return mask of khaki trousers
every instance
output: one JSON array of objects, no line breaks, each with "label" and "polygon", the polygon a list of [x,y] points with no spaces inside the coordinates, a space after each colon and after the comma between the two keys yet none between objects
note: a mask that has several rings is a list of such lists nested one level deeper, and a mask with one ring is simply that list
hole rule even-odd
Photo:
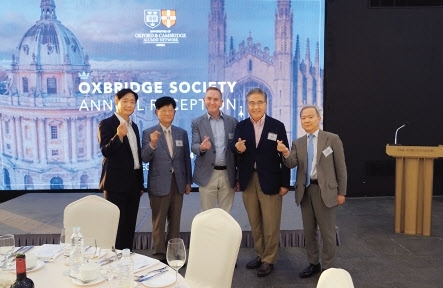
[{"label": "khaki trousers", "polygon": [[217,202],[219,207],[229,213],[231,213],[231,211],[234,199],[234,189],[230,185],[227,170],[214,170],[210,179],[207,185],[199,187],[199,191],[201,210],[202,212],[213,208],[217,207]]},{"label": "khaki trousers", "polygon": [[262,261],[272,264],[276,262],[278,251],[280,236],[280,229],[282,205],[282,198],[279,194],[271,195],[264,194],[261,189],[258,178],[258,175],[255,171],[247,187],[242,195],[245,208],[247,212],[253,238],[255,251]]},{"label": "khaki trousers", "polygon": [[[171,181],[171,189],[169,194],[164,196],[157,196],[149,195],[152,212],[152,233],[154,249],[153,254],[166,254],[166,244],[171,238],[180,238],[180,227],[181,213],[183,201],[183,194],[178,193],[177,185],[174,175]],[[167,222],[167,229],[166,240],[165,237],[165,228]]]}]

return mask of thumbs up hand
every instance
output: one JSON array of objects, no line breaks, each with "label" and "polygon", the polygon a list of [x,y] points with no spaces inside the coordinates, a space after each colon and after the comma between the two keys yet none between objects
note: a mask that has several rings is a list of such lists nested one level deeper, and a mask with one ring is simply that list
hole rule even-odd
[{"label": "thumbs up hand", "polygon": [[208,136],[204,136],[204,140],[201,142],[200,146],[200,150],[202,151],[206,151],[210,149],[211,148],[211,144],[210,139]]},{"label": "thumbs up hand", "polygon": [[290,153],[289,149],[286,146],[281,140],[277,140],[277,147],[276,147],[278,152],[280,152],[284,155],[282,156],[288,157]]},{"label": "thumbs up hand", "polygon": [[247,140],[243,140],[240,138],[238,138],[238,140],[235,145],[236,150],[240,153],[244,153],[242,152],[246,151],[245,141]]}]

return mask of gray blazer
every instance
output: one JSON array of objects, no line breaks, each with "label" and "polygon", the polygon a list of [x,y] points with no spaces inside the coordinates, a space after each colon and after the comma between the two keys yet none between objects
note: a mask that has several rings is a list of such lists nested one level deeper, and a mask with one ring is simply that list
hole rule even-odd
[{"label": "gray blazer", "polygon": [[[347,171],[345,161],[343,145],[338,135],[332,133],[319,130],[317,146],[317,179],[321,190],[321,194],[323,201],[328,208],[337,205],[337,195],[346,195],[347,183]],[[307,137],[306,135],[293,141],[290,155],[286,158],[283,157],[284,164],[289,168],[298,167],[296,176],[295,195],[297,205],[299,205],[303,197],[305,189],[307,164]],[[326,157],[323,152],[328,146],[334,151]]]},{"label": "gray blazer", "polygon": [[[149,195],[158,196],[164,196],[170,193],[171,177],[171,171],[174,171],[179,193],[181,194],[185,193],[186,184],[192,185],[192,176],[189,145],[188,134],[184,129],[171,125],[171,129],[173,141],[173,157],[170,156],[165,137],[164,137],[162,128],[160,124],[144,130],[143,134],[141,156],[143,161],[149,164],[148,179],[147,188]],[[149,144],[150,142],[150,134],[156,130],[162,133],[157,143],[156,149],[152,149]]]},{"label": "gray blazer", "polygon": [[[205,186],[207,185],[214,170],[215,156],[215,148],[212,139],[214,139],[207,112],[205,114],[197,118],[192,121],[192,139],[191,150],[196,155],[193,178],[193,182],[200,186]],[[223,114],[223,118],[225,131],[225,142],[226,152],[225,159],[230,185],[233,189],[235,185],[236,179],[236,172],[235,155],[231,151],[228,144],[233,140],[235,129],[238,122],[234,117]],[[205,152],[200,152],[200,145],[206,135],[211,139],[211,148]]]}]

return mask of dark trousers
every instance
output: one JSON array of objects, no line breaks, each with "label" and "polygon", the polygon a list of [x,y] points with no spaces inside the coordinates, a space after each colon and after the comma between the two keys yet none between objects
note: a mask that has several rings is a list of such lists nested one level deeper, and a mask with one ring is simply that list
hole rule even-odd
[{"label": "dark trousers", "polygon": [[107,191],[107,200],[113,203],[118,207],[120,211],[120,215],[118,228],[115,247],[118,249],[122,249],[129,248],[131,251],[133,248],[134,238],[136,223],[140,200],[141,193],[140,186],[137,184],[140,183],[135,181],[128,186],[128,190],[124,192]]}]

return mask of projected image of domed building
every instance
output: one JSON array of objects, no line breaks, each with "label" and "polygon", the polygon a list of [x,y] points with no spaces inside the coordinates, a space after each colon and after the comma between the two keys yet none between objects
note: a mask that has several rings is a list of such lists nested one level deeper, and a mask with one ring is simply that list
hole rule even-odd
[{"label": "projected image of domed building", "polygon": [[8,73],[8,81],[4,95],[0,95],[0,117],[2,136],[1,144],[3,160],[1,190],[31,190],[97,188],[101,158],[96,135],[96,128],[99,120],[105,116],[103,111],[78,111],[79,104],[86,96],[79,93],[78,88],[80,81],[85,81],[90,72],[88,57],[84,52],[77,37],[57,19],[54,0],[42,0],[40,5],[41,13],[40,19],[23,36],[12,58],[11,67]]}]

